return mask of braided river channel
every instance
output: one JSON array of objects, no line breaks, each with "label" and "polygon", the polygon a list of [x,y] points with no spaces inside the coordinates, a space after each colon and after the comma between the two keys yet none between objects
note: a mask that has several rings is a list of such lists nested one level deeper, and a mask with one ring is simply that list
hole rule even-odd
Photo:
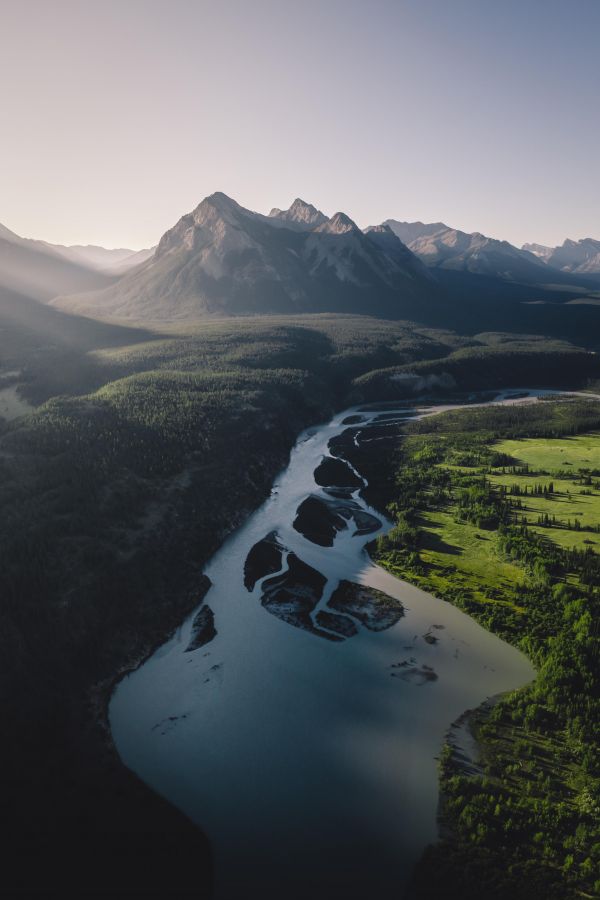
[{"label": "braided river channel", "polygon": [[[198,608],[163,646],[117,686],[110,704],[110,723],[116,747],[124,763],[203,828],[213,846],[217,900],[307,898],[314,900],[400,897],[425,846],[437,839],[438,774],[436,760],[451,722],[490,697],[526,684],[536,675],[528,659],[453,606],[393,577],[371,562],[364,545],[393,525],[360,497],[365,481],[344,459],[344,446],[369,440],[404,418],[431,414],[446,408],[350,409],[299,436],[286,469],[276,479],[269,499],[225,542],[204,569],[212,584]],[[492,402],[535,402],[538,393],[520,397],[500,395]]]}]

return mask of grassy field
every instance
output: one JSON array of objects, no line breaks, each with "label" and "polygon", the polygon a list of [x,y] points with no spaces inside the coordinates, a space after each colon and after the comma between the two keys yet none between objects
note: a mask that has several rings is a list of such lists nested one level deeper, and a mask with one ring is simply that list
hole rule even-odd
[{"label": "grassy field", "polygon": [[[508,497],[518,497],[521,505],[515,512],[516,521],[525,518],[531,530],[557,546],[567,549],[600,549],[600,432],[568,438],[504,440],[493,444],[493,450],[510,457],[513,464],[483,469],[479,466],[461,466],[443,462],[437,467],[465,477],[485,471],[485,476],[495,490],[504,488]],[[420,580],[439,592],[447,588],[449,577],[454,585],[471,592],[473,599],[484,601],[493,600],[498,591],[523,583],[527,576],[522,567],[505,558],[495,531],[480,528],[468,522],[456,521],[456,506],[426,510],[418,520],[421,533],[420,556],[425,568]],[[547,516],[550,524],[538,524],[539,518]],[[530,470],[525,474],[520,473],[526,466]]]},{"label": "grassy field", "polygon": [[584,469],[597,469],[600,475],[600,436],[596,434],[587,434],[564,438],[557,438],[553,440],[531,438],[518,440],[508,440],[497,443],[496,449],[513,457],[518,464],[525,464],[534,469],[556,472],[568,467],[573,470]]},{"label": "grassy field", "polygon": [[[524,506],[520,511],[527,519],[530,528],[553,543],[566,549],[600,548],[600,434],[595,433],[567,438],[508,440],[497,443],[494,449],[513,458],[517,466],[526,466],[530,469],[526,476],[495,472],[490,475],[490,481],[495,487],[504,486],[509,493],[516,485],[523,492],[529,492],[520,498]],[[537,525],[539,517],[548,517],[551,525]],[[533,494],[534,486],[541,486],[547,493]],[[552,484],[552,493],[547,492]]]},{"label": "grassy field", "polygon": [[419,582],[435,594],[444,594],[450,579],[454,588],[463,589],[477,602],[508,603],[498,596],[504,589],[523,582],[526,576],[521,568],[504,558],[499,550],[496,535],[469,523],[457,522],[450,511],[443,510],[427,511],[419,521],[422,531],[420,556],[425,568]]}]

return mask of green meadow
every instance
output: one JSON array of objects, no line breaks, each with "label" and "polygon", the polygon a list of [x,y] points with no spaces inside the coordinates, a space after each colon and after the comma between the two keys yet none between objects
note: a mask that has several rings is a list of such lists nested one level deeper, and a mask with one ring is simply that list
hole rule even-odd
[{"label": "green meadow", "polygon": [[[511,464],[491,467],[456,465],[451,462],[441,462],[437,465],[459,480],[479,475],[486,478],[493,489],[520,503],[514,511],[514,522],[526,521],[529,529],[550,543],[567,550],[600,549],[600,432],[564,438],[515,439],[492,442],[491,446],[496,453],[510,458]],[[528,573],[519,565],[507,559],[495,530],[483,529],[472,523],[458,520],[456,506],[451,502],[447,506],[424,510],[419,517],[420,538],[419,555],[424,568],[410,577],[440,594],[450,586],[468,591],[473,599],[480,602],[499,602],[497,593],[523,583]]]},{"label": "green meadow", "polygon": [[[528,489],[528,494],[522,497],[523,511],[531,528],[552,542],[566,549],[600,548],[600,434],[596,433],[568,438],[509,440],[496,443],[495,449],[512,457],[517,465],[529,467],[529,474],[516,476],[496,471],[490,475],[490,482],[495,486],[503,485],[509,492],[515,484],[523,491]],[[532,489],[537,484],[548,489],[552,483],[553,493],[533,494]],[[537,524],[540,517],[547,518],[553,524],[542,526]]]},{"label": "green meadow", "polygon": [[580,468],[597,469],[600,475],[600,435],[593,433],[553,439],[536,439],[532,438],[516,440],[507,440],[496,443],[495,449],[513,457],[522,464],[526,464],[533,468],[550,472],[556,472],[567,468],[576,470]]},{"label": "green meadow", "polygon": [[421,535],[420,559],[424,565],[422,573],[417,575],[416,580],[435,594],[443,595],[450,583],[454,589],[462,589],[478,602],[509,602],[495,597],[502,590],[521,583],[525,577],[523,570],[502,556],[495,534],[484,531],[473,524],[456,521],[451,512],[444,510],[427,511],[420,519]]}]

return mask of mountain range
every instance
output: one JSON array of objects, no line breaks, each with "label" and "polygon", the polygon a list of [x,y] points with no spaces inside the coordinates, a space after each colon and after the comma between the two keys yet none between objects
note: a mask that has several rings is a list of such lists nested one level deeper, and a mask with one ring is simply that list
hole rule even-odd
[{"label": "mountain range", "polygon": [[151,320],[193,318],[207,314],[218,315],[247,313],[364,312],[398,318],[414,312],[423,302],[437,294],[438,289],[434,276],[385,224],[365,233],[342,211],[329,218],[313,206],[297,198],[288,210],[275,209],[267,216],[251,211],[219,192],[207,197],[163,235],[152,257],[103,290],[55,300],[60,308],[87,314]]},{"label": "mountain range", "polygon": [[156,248],[143,249],[136,251],[124,248],[110,249],[94,245],[74,245],[68,246],[48,244],[43,242],[46,247],[70,260],[83,265],[112,275],[121,274],[149,258],[154,252]]},{"label": "mountain range", "polygon": [[488,237],[480,233],[467,233],[450,227],[442,223],[402,222],[389,218],[385,223],[428,267],[467,272],[517,282],[540,283],[552,280],[545,261],[528,249],[528,244],[520,250],[508,242]]},{"label": "mountain range", "polygon": [[60,294],[91,290],[105,286],[129,268],[148,258],[153,250],[134,251],[125,249],[113,250],[95,246],[68,246],[54,245],[44,241],[23,238],[0,224],[0,288],[21,293],[34,299],[46,301]]},{"label": "mountain range", "polygon": [[562,245],[553,248],[538,244],[524,244],[522,250],[531,253],[548,266],[554,267],[564,272],[595,275],[600,273],[600,240],[586,238],[578,241],[568,239],[564,241]]},{"label": "mountain range", "polygon": [[0,287],[69,312],[95,317],[154,322],[240,314],[332,312],[362,313],[391,318],[427,318],[449,324],[457,314],[469,315],[482,300],[553,302],[584,297],[600,288],[600,240],[565,241],[560,248],[527,243],[520,249],[508,242],[452,228],[443,223],[403,222],[392,218],[362,231],[344,211],[330,216],[298,197],[288,209],[273,208],[268,216],[246,209],[222,192],[213,193],[166,231],[155,248],[138,251],[77,245],[69,247],[22,238],[0,225]]}]

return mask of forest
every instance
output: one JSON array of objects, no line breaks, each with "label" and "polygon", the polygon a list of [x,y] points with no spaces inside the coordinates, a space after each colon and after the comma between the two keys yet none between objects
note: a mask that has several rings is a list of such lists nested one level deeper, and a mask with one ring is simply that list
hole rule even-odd
[{"label": "forest", "polygon": [[[0,621],[0,691],[8,740],[2,744],[3,771],[13,773],[4,786],[4,804],[13,826],[4,881],[39,889],[54,878],[79,884],[93,870],[100,889],[114,878],[115,865],[126,883],[177,887],[172,875],[209,895],[211,883],[210,849],[204,837],[186,819],[154,795],[118,763],[106,722],[107,703],[113,684],[163,642],[196,604],[202,587],[201,567],[223,540],[264,498],[301,429],[352,403],[392,394],[412,402],[420,396],[464,397],[464,391],[488,390],[491,380],[482,374],[489,357],[516,387],[536,372],[536,383],[556,383],[555,353],[564,353],[575,387],[584,387],[600,374],[594,355],[569,344],[514,335],[462,336],[449,331],[361,317],[326,316],[217,320],[194,326],[170,326],[159,331],[88,325],[83,344],[67,331],[40,350],[39,335],[13,342],[10,330],[0,336],[2,358],[12,374],[5,376],[36,407],[30,415],[0,424]],[[77,847],[74,865],[64,866],[64,846]],[[420,382],[422,373],[449,377]],[[519,431],[501,426],[507,438]],[[417,527],[411,518],[405,534]]]}]

